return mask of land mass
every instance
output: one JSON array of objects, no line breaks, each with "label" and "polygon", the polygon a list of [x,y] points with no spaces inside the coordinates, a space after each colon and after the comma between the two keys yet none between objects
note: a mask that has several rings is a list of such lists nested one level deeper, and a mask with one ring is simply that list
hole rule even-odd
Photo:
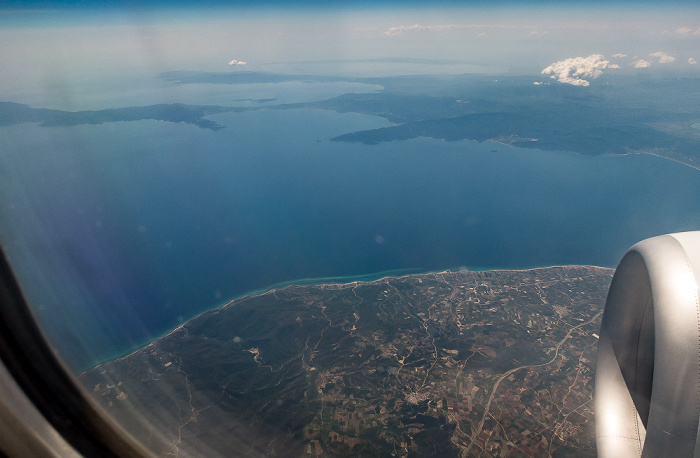
[{"label": "land mass", "polygon": [[447,272],[412,275],[369,282],[287,287],[240,299],[203,314],[133,354],[84,372],[79,379],[95,398],[138,439],[162,456],[194,455],[287,456],[438,456],[595,456],[592,390],[597,337],[603,305],[613,270],[595,267],[556,267],[521,271]]},{"label": "land mass", "polygon": [[700,79],[653,76],[607,75],[586,87],[543,81],[541,76],[482,75],[478,74],[377,77],[371,78],[272,74],[255,72],[212,73],[204,72],[169,72],[161,77],[178,84],[239,84],[255,82],[275,83],[293,81],[320,82],[356,82],[383,86],[381,91],[362,93],[350,93],[322,101],[279,105],[248,109],[286,109],[303,107],[368,114],[385,118],[396,126],[346,133],[331,140],[370,144],[423,137],[452,141],[459,140],[494,141],[517,147],[556,151],[569,151],[588,155],[644,153],[667,158],[700,169]]},{"label": "land mass", "polygon": [[313,75],[292,75],[256,72],[174,72],[161,73],[160,78],[172,84],[275,84],[295,81],[310,83],[363,83],[382,87],[378,92],[348,93],[330,99],[305,103],[274,104],[275,99],[261,99],[261,106],[231,107],[212,105],[161,104],[148,106],[72,112],[40,108],[8,102],[0,102],[0,126],[28,122],[38,122],[43,126],[67,126],[148,119],[187,123],[215,131],[225,127],[205,116],[233,111],[308,108],[360,113],[382,117],[395,125],[388,127],[345,133],[330,140],[371,144],[424,137],[453,141],[459,140],[494,141],[517,147],[556,151],[569,151],[588,155],[611,154],[650,154],[670,159],[700,169],[700,78],[671,78],[640,76],[635,77],[607,75],[588,87],[579,87],[553,82],[541,82],[541,76],[478,75],[404,76],[367,78]]},{"label": "land mass", "polygon": [[204,119],[204,116],[233,111],[235,108],[208,105],[162,104],[99,110],[89,110],[73,112],[61,110],[40,108],[32,108],[27,105],[9,102],[0,102],[0,126],[11,125],[29,122],[36,122],[45,127],[72,126],[83,124],[100,124],[110,122],[146,120],[147,119],[190,124],[212,130],[218,130],[225,127],[211,120]]}]

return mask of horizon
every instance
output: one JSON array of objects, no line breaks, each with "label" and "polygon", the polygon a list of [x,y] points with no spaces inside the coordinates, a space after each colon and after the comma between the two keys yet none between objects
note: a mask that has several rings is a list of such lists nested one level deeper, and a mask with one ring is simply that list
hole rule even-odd
[{"label": "horizon", "polygon": [[[169,71],[257,71],[275,73],[357,76],[394,76],[402,74],[455,74],[472,73],[518,75],[535,75],[557,63],[601,55],[590,70],[598,75],[634,76],[643,74],[700,77],[700,22],[688,18],[699,17],[700,7],[684,2],[654,7],[651,3],[602,5],[597,2],[569,2],[555,5],[549,2],[499,2],[495,5],[480,3],[457,7],[448,2],[438,9],[421,5],[397,6],[392,1],[370,6],[364,3],[340,2],[312,9],[316,1],[291,4],[270,1],[256,6],[247,1],[225,7],[215,1],[196,14],[186,2],[167,7],[156,1],[140,6],[111,2],[106,6],[92,2],[31,2],[18,9],[19,2],[5,3],[0,12],[0,58],[5,64],[4,78],[0,82],[0,100],[24,103],[42,98],[51,105],[71,101],[79,106],[80,99],[104,92],[114,85],[137,85],[145,91],[164,88],[157,75]],[[553,82],[550,75],[542,75],[542,82]],[[396,58],[404,61],[385,65]]]}]

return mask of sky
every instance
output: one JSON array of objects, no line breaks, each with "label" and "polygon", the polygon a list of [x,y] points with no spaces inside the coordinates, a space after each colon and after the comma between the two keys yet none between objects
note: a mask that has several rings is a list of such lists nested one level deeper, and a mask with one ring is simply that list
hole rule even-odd
[{"label": "sky", "polygon": [[[472,2],[465,6],[447,2],[431,3],[430,8],[416,3],[381,2],[377,4],[309,1],[292,4],[281,2],[234,2],[232,7],[210,2],[198,10],[181,3],[165,6],[164,2],[3,2],[0,6],[0,59],[3,63],[3,74],[0,80],[0,100],[33,103],[43,100],[49,105],[71,108],[67,100],[89,92],[98,94],[114,86],[157,84],[154,79],[162,71],[185,70],[345,74],[351,76],[380,76],[390,70],[403,73],[498,73],[537,75],[548,69],[539,82],[584,85],[607,73],[667,72],[682,76],[700,74],[700,8],[689,2],[654,3],[550,2]],[[415,60],[389,69],[379,60],[390,58],[407,58]]]}]

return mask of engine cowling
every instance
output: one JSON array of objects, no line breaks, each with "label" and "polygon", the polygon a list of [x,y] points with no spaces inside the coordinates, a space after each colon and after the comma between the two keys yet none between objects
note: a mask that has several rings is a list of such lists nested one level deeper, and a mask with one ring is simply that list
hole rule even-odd
[{"label": "engine cowling", "polygon": [[598,351],[595,385],[595,415],[598,456],[602,458],[647,457],[681,457],[700,456],[698,429],[700,417],[700,312],[698,294],[700,279],[700,232],[685,232],[654,237],[638,243],[629,249],[618,266],[609,290],[602,321]]}]

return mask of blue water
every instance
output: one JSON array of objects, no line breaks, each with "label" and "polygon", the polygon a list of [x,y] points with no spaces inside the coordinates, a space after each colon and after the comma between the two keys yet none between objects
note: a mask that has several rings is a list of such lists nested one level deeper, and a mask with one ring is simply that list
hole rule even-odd
[{"label": "blue water", "polygon": [[551,265],[584,264],[614,267],[627,248],[637,241],[660,233],[700,229],[700,171],[652,156],[590,157],[578,154],[518,149],[494,143],[452,142],[424,139],[370,145],[330,142],[328,138],[352,131],[389,125],[384,119],[358,114],[299,109],[224,114],[211,117],[227,128],[214,132],[187,125],[148,121],[47,129],[30,124],[0,128],[0,239],[49,338],[69,365],[77,371],[103,359],[124,353],[179,325],[182,321],[241,294],[296,279],[362,275],[399,269],[438,270],[449,268],[520,268]]}]

